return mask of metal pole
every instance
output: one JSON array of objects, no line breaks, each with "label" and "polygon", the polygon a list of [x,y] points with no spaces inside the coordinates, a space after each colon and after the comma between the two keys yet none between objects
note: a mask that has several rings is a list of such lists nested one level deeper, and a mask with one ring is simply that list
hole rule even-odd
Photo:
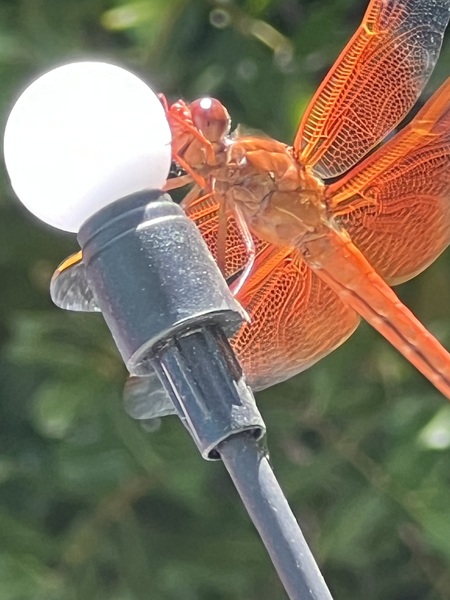
[{"label": "metal pole", "polygon": [[304,537],[273,472],[266,452],[262,444],[252,436],[245,432],[230,437],[219,445],[217,449],[222,460],[231,477],[240,496],[269,554],[288,595],[291,600],[333,600]]}]

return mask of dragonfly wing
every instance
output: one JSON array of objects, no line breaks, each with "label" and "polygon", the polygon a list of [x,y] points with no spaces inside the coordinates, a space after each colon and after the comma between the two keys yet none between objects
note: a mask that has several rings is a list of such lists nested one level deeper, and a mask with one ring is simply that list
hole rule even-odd
[{"label": "dragonfly wing", "polygon": [[300,124],[294,143],[294,150],[299,161],[314,168],[315,172],[322,178],[330,178],[345,173],[385,137],[406,115],[417,100],[433,69],[438,57],[445,29],[450,17],[450,0],[371,0],[362,23],[335,63],[315,94]]},{"label": "dragonfly wing", "polygon": [[161,383],[155,372],[151,372],[148,376],[142,377],[132,376],[128,378],[124,388],[124,403],[126,412],[134,419],[145,420],[163,417],[168,415],[177,414],[169,395]]},{"label": "dragonfly wing", "polygon": [[336,218],[348,232],[352,240],[379,274],[392,284],[408,280],[426,268],[450,244],[450,79],[448,79],[422,109],[408,126],[354,169],[346,177],[327,188],[328,206]]},{"label": "dragonfly wing", "polygon": [[[220,226],[219,209],[219,204],[213,195],[206,197],[202,197],[185,207],[186,213],[198,228],[212,255],[217,263],[219,251],[218,236]],[[227,211],[226,231],[224,236],[225,240],[225,261],[223,275],[230,283],[244,268],[249,258],[247,247],[242,237],[241,231],[237,224],[231,211]],[[255,237],[256,250],[258,251],[268,245]]]},{"label": "dragonfly wing", "polygon": [[84,264],[82,260],[82,254],[81,251],[69,257],[59,265],[52,277],[50,285],[50,292],[52,300],[57,306],[63,309],[75,311],[90,312],[98,312],[100,311],[93,296],[92,291],[88,283]]},{"label": "dragonfly wing", "polygon": [[250,322],[243,325],[232,340],[232,344],[242,365],[251,386],[254,390],[262,389],[287,379],[311,366],[346,340],[356,328],[359,322],[358,315],[338,298],[335,293],[314,273],[310,270],[297,253],[273,248],[271,258],[264,257],[264,267],[259,269],[258,260],[262,255],[255,258],[254,277],[250,276],[236,296],[250,316]]}]

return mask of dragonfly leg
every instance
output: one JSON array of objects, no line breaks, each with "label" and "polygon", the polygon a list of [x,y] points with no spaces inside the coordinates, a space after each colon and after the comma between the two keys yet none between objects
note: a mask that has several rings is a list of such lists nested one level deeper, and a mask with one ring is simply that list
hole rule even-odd
[{"label": "dragonfly leg", "polygon": [[[186,171],[192,181],[194,181],[200,188],[204,188],[207,186],[206,181],[203,177],[199,175],[196,171],[192,169],[186,161],[177,154],[173,156],[174,161],[183,169]],[[182,184],[178,187],[181,187],[186,184]]]},{"label": "dragonfly leg", "polygon": [[193,181],[191,175],[188,174],[176,177],[168,179],[163,187],[163,191],[166,192],[183,187],[192,183]]},{"label": "dragonfly leg", "polygon": [[242,237],[246,250],[247,258],[245,266],[242,272],[230,287],[234,297],[237,295],[248,278],[253,268],[255,260],[256,253],[254,240],[249,230],[246,222],[238,206],[234,205],[234,215],[236,223]]}]

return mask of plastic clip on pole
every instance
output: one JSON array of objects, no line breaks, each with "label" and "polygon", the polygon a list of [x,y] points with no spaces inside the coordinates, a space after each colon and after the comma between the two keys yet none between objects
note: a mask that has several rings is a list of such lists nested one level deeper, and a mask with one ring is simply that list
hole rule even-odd
[{"label": "plastic clip on pole", "polygon": [[[87,279],[130,374],[145,376],[155,368],[168,389],[178,414],[191,433],[204,459],[214,457],[217,444],[233,433],[250,430],[259,438],[264,433],[265,427],[239,366],[228,344],[224,330],[231,334],[239,327],[244,314],[238,303],[230,295],[227,287],[195,226],[169,197],[156,192],[143,192],[128,197],[106,207],[89,219],[80,230],[78,236],[82,249]],[[214,399],[214,415],[208,415],[210,400]]]},{"label": "plastic clip on pole", "polygon": [[223,460],[250,515],[265,544],[291,600],[330,600],[331,596],[303,536],[271,469],[265,450],[259,440],[264,436],[265,426],[224,332],[232,335],[245,315],[233,298],[196,227],[169,197],[158,192],[146,192],[132,195],[102,209],[85,223],[79,233],[88,282],[131,375],[146,376],[155,369],[168,392],[179,416],[192,436],[204,458]]}]

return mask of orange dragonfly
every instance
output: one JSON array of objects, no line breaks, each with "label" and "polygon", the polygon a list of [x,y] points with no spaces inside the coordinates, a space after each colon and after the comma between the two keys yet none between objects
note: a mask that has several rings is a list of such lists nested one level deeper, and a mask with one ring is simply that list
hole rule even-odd
[{"label": "orange dragonfly", "polygon": [[[418,98],[435,66],[450,13],[450,0],[371,0],[362,22],[320,86],[301,121],[292,147],[267,137],[242,135],[238,130],[231,134],[228,112],[216,99],[202,99],[187,105],[182,100],[165,107],[173,136],[173,159],[186,173],[167,182],[166,190],[192,184],[182,204],[207,243],[235,295],[251,317],[231,341],[253,390],[263,389],[303,371],[345,341],[357,327],[361,315],[383,335],[450,400],[450,355],[399,300],[390,287],[416,276],[439,256],[450,242],[450,82],[449,78],[407,126],[383,145],[371,152],[404,118]],[[96,310],[95,300],[85,280],[82,258],[81,252],[68,258],[56,271],[51,284],[52,299],[61,307],[78,310]]]}]

